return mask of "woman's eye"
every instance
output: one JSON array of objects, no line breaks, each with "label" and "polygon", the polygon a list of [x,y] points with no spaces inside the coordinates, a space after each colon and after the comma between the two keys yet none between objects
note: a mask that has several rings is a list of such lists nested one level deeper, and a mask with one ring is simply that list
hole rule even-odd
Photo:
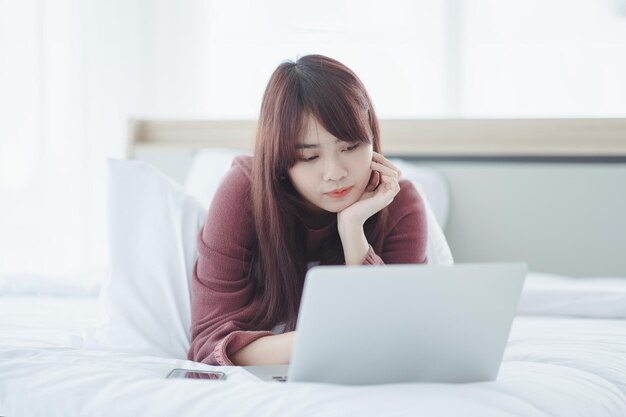
[{"label": "woman's eye", "polygon": [[[302,156],[301,155],[300,160],[306,162],[310,162],[315,160],[318,159],[319,156],[312,156],[308,157],[304,156]],[[360,146],[360,143],[357,143],[353,145],[348,147],[342,151],[344,151],[348,152],[354,150]]]}]

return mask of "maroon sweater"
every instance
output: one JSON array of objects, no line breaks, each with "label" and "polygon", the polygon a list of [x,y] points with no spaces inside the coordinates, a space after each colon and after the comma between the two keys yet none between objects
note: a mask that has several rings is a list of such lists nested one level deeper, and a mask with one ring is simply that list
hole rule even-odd
[{"label": "maroon sweater", "polygon": [[[194,266],[191,287],[192,307],[191,344],[187,359],[217,365],[233,365],[229,356],[259,338],[275,334],[269,329],[262,331],[248,331],[240,327],[240,323],[253,316],[260,307],[260,298],[256,295],[251,301],[251,296],[255,293],[254,282],[247,274],[250,269],[249,261],[256,236],[251,199],[251,177],[252,157],[238,156],[235,160],[219,187],[213,199],[204,225],[197,238],[199,256]],[[371,245],[362,264],[381,264],[426,263],[427,222],[423,201],[410,181],[399,180],[400,190],[389,206],[388,224],[382,252],[378,254],[374,252]],[[326,263],[318,254],[322,244],[338,232],[336,222],[320,229],[307,229],[307,261]]]}]

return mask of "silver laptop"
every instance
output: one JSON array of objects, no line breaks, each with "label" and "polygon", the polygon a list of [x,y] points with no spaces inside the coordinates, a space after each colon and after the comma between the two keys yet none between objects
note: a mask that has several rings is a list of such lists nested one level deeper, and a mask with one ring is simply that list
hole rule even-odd
[{"label": "silver laptop", "polygon": [[481,264],[458,264],[450,266],[409,265],[359,266],[317,266],[308,270],[297,325],[295,343],[290,365],[243,367],[261,379],[294,382],[314,382],[357,385],[414,382],[463,383],[496,380],[527,270],[525,263],[485,263]]}]

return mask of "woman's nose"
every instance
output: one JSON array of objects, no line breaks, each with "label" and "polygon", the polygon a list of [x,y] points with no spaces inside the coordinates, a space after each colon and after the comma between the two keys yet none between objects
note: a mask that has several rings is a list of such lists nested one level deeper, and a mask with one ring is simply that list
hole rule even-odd
[{"label": "woman's nose", "polygon": [[347,170],[337,161],[329,161],[324,167],[323,179],[326,181],[339,181],[347,175]]}]

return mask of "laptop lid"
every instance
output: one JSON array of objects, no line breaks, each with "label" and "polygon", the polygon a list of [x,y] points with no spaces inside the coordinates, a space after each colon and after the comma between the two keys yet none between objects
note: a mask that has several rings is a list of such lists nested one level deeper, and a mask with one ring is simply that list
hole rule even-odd
[{"label": "laptop lid", "polygon": [[457,264],[453,266],[413,265],[353,266],[319,266],[311,268],[307,273],[297,326],[297,335],[288,374],[288,382],[302,381],[360,385],[369,384],[413,382],[474,382],[495,380],[498,372],[527,270],[525,263],[490,263],[486,264]]}]

